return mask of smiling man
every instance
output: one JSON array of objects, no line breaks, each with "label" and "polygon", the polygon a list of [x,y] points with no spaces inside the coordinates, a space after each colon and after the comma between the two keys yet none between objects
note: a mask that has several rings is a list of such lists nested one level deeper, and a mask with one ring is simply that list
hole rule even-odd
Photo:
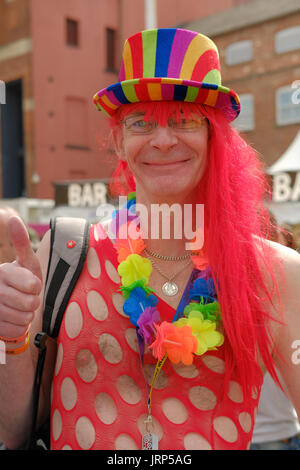
[{"label": "smiling man", "polygon": [[[107,449],[111,450],[158,449],[247,449],[250,445],[263,376],[267,369],[276,381],[275,364],[279,369],[296,409],[300,411],[300,369],[291,360],[293,342],[300,338],[300,257],[295,251],[266,241],[269,224],[263,202],[266,186],[263,168],[256,154],[229,124],[239,113],[239,99],[235,92],[222,85],[217,47],[208,37],[181,29],[157,29],[136,34],[125,42],[119,82],[98,92],[94,98],[97,108],[109,116],[119,164],[111,180],[112,193],[129,196],[126,207],[116,212],[110,228],[97,224],[91,228],[88,253],[84,267],[67,306],[55,347],[52,343],[47,353],[38,422],[51,418],[51,449]],[[49,257],[49,233],[44,239],[37,255],[32,252],[22,224],[15,218],[10,220],[10,234],[17,253],[17,263],[0,266],[0,335],[7,343],[14,341],[15,354],[8,355],[6,366],[0,369],[0,436],[9,447],[16,447],[24,441],[29,431],[32,401],[32,387],[37,354],[34,345],[28,346],[28,330],[32,338],[41,330],[42,320],[41,294]],[[154,204],[180,205],[183,226],[192,222],[195,232],[204,234],[204,245],[186,250],[192,241],[184,230],[178,238],[171,230],[169,238],[144,236],[137,207],[143,207],[149,219]],[[195,209],[199,204],[204,206],[204,224],[196,224]],[[122,211],[126,213],[126,224],[122,223]],[[186,206],[192,207],[193,211],[184,211]]]}]

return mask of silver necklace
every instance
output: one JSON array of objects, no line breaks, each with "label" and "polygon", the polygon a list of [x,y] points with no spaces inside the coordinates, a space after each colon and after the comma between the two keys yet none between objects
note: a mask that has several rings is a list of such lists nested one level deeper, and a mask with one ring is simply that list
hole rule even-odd
[{"label": "silver necklace", "polygon": [[164,273],[161,269],[152,258],[151,256],[147,254],[147,256],[150,260],[153,266],[163,277],[167,279],[167,282],[164,283],[161,288],[163,293],[167,296],[173,296],[177,294],[179,289],[177,284],[174,281],[175,277],[180,273],[190,264],[191,260],[189,259],[187,263],[186,263],[181,267],[179,271],[172,275],[171,277]]},{"label": "silver necklace", "polygon": [[184,255],[178,256],[172,256],[162,255],[148,248],[145,248],[144,250],[146,254],[147,254],[153,257],[167,261],[179,261],[187,259],[191,256],[191,253],[189,252]]}]

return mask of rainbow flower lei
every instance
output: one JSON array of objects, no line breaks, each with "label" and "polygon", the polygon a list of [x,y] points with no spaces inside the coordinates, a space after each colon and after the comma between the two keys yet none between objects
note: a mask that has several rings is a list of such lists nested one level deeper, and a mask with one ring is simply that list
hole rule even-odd
[{"label": "rainbow flower lei", "polygon": [[[116,234],[114,246],[118,255],[118,272],[121,278],[122,285],[120,289],[125,300],[123,307],[124,313],[129,316],[130,322],[136,327],[141,356],[146,345],[151,349],[155,358],[160,362],[167,357],[174,364],[181,362],[186,365],[192,364],[195,355],[202,355],[211,350],[215,350],[224,343],[224,336],[217,330],[221,317],[220,307],[216,297],[216,290],[207,264],[203,262],[203,257],[192,254],[191,258],[196,269],[207,268],[200,272],[189,291],[189,303],[185,306],[182,317],[172,322],[162,321],[160,324],[160,314],[156,307],[158,303],[158,299],[151,288],[147,285],[152,271],[152,265],[150,260],[141,256],[145,246],[138,224],[138,218],[133,212],[135,204],[135,193],[130,193],[126,207],[127,214],[127,224],[119,225],[118,215],[119,211],[115,211],[114,224],[114,230]],[[134,238],[130,235],[132,227],[134,223]]]}]

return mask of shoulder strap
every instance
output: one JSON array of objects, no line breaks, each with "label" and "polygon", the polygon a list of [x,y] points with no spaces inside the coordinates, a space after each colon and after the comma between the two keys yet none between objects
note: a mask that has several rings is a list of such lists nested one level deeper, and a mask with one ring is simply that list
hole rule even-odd
[{"label": "shoulder strap", "polygon": [[[31,428],[28,441],[25,446],[26,449],[35,449],[40,447],[37,443],[37,438],[36,427],[41,383],[47,348],[46,344],[47,336],[57,337],[65,309],[73,289],[80,274],[84,263],[88,247],[89,239],[90,224],[84,219],[59,217],[51,221],[51,235],[50,252],[44,297],[44,304],[43,325],[42,332],[37,333],[34,342],[39,351],[34,381],[33,392],[33,402]],[[49,423],[46,423],[47,433],[45,438],[48,448],[50,444],[49,429]]]},{"label": "shoulder strap", "polygon": [[50,336],[57,337],[65,309],[74,287],[83,267],[88,247],[90,225],[87,220],[79,218],[58,217],[51,221],[51,242],[50,255],[44,297],[43,331]]}]

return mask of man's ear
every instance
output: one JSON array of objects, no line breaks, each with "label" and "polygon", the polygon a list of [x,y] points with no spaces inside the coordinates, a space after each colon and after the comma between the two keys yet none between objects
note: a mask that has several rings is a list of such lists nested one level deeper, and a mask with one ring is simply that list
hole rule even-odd
[{"label": "man's ear", "polygon": [[123,144],[123,135],[122,128],[118,126],[119,127],[114,128],[112,132],[113,140],[116,154],[120,160],[126,160],[125,156],[123,155],[125,154]]}]

